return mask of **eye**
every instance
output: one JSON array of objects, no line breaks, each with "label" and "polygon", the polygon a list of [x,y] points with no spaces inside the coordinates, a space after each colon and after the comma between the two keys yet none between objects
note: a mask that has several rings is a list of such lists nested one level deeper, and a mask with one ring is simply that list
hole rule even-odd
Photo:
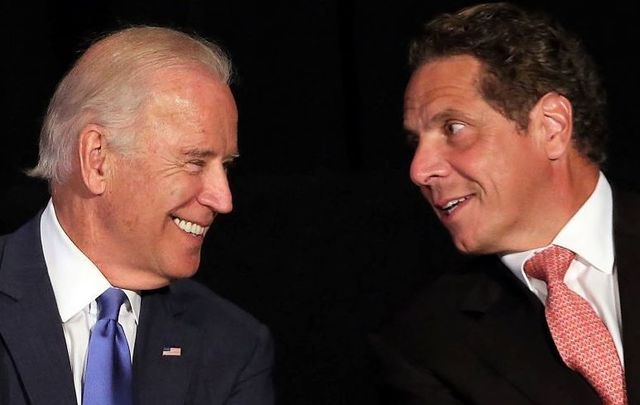
[{"label": "eye", "polygon": [[451,121],[446,123],[445,124],[445,132],[449,135],[454,135],[456,134],[465,127],[465,124],[455,121]]},{"label": "eye", "polygon": [[206,164],[206,161],[201,159],[194,159],[186,162],[187,167],[192,170],[197,171],[201,170]]}]

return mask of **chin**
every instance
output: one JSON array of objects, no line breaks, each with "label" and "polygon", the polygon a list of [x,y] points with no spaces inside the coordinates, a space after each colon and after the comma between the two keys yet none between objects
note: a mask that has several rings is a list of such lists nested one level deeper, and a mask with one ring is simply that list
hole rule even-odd
[{"label": "chin", "polygon": [[453,240],[456,247],[461,253],[469,255],[484,255],[497,254],[502,251],[495,246],[488,244],[483,244],[473,241]]},{"label": "chin", "polygon": [[166,268],[164,273],[172,280],[174,280],[192,277],[197,271],[199,267],[200,260],[191,260],[185,259],[185,260],[178,262],[175,261]]},{"label": "chin", "polygon": [[178,271],[174,271],[174,279],[179,279],[188,278],[193,276],[197,273],[198,269],[198,268],[197,264],[196,266],[187,268],[181,269]]},{"label": "chin", "polygon": [[475,250],[466,245],[462,243],[456,242],[454,242],[455,246],[460,253],[466,254],[468,255],[477,254]]},{"label": "chin", "polygon": [[485,254],[490,252],[486,252],[482,245],[476,241],[470,238],[466,238],[454,235],[451,235],[453,239],[454,244],[458,251],[464,254],[473,255]]}]

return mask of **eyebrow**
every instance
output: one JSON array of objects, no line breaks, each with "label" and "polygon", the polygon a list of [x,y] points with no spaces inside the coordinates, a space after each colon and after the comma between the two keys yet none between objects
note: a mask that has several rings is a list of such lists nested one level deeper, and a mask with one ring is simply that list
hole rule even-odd
[{"label": "eyebrow", "polygon": [[[452,108],[448,108],[442,111],[441,111],[436,114],[427,122],[426,129],[432,128],[450,119],[458,119],[466,121],[470,119],[469,115],[462,111]],[[409,133],[415,132],[405,127],[405,131]]]},{"label": "eyebrow", "polygon": [[230,154],[225,160],[227,162],[231,162],[239,158],[240,156],[240,154],[238,153],[232,153],[234,154]]},{"label": "eyebrow", "polygon": [[451,119],[459,119],[465,121],[470,119],[468,115],[462,111],[454,108],[448,108],[439,112],[432,117],[424,128],[420,128],[416,131],[417,130],[410,129],[405,126],[404,130],[407,142],[412,143],[419,137],[422,130],[426,130],[434,128]]},{"label": "eyebrow", "polygon": [[205,149],[191,148],[193,149],[188,149],[183,152],[183,155],[196,158],[205,158],[216,155],[214,151],[209,149]]},{"label": "eyebrow", "polygon": [[[217,155],[216,152],[210,149],[191,148],[184,151],[183,155],[193,158],[205,159],[206,158],[212,157]],[[240,155],[236,152],[231,154],[224,159],[227,161],[236,160]]]},{"label": "eyebrow", "polygon": [[448,120],[453,118],[462,119],[468,119],[468,115],[461,111],[456,109],[448,108],[434,115],[430,121],[430,123],[435,123],[437,124]]}]

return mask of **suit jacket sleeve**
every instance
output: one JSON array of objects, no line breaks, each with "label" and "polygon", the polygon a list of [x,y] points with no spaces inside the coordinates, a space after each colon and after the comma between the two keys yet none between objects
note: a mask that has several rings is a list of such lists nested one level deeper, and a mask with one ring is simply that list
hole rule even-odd
[{"label": "suit jacket sleeve", "polygon": [[406,360],[397,350],[390,345],[380,335],[372,335],[369,340],[380,362],[382,373],[380,377],[380,389],[381,403],[385,405],[458,405],[463,404],[447,386],[430,371],[423,368],[419,369]]},{"label": "suit jacket sleeve", "polygon": [[270,334],[267,328],[261,324],[258,336],[257,341],[251,357],[242,371],[237,381],[237,383],[227,403],[229,405],[272,405],[274,402],[274,397],[272,381],[272,374],[274,358],[273,342]]}]

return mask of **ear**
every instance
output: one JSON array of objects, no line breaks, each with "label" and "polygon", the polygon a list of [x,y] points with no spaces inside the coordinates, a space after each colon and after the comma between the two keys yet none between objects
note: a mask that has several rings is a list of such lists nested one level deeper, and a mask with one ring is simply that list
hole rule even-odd
[{"label": "ear", "polygon": [[90,192],[95,195],[101,195],[106,190],[107,154],[105,132],[104,128],[94,124],[89,124],[80,133],[78,145],[78,150],[80,161],[80,170],[83,183]]},{"label": "ear", "polygon": [[569,151],[572,141],[572,123],[573,119],[572,106],[569,100],[565,97],[555,92],[550,92],[541,97],[537,104],[537,109],[539,116],[539,129],[541,130],[543,146],[549,160],[556,160],[562,157]]}]

